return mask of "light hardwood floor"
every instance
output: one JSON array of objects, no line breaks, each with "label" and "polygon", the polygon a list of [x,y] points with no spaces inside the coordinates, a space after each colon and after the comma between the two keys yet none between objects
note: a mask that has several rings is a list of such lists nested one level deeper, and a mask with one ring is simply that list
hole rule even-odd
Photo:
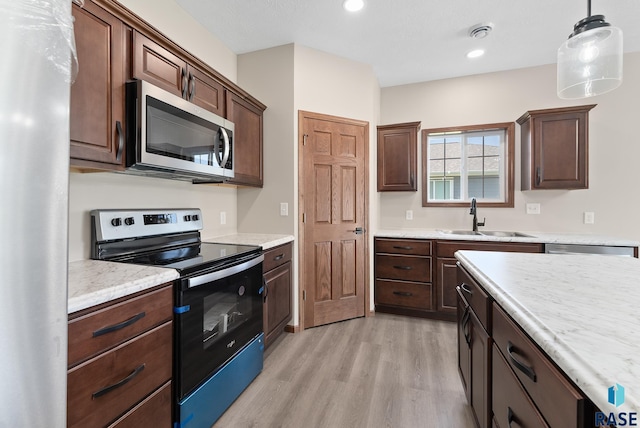
[{"label": "light hardwood floor", "polygon": [[296,334],[284,334],[266,352],[263,371],[216,423],[215,428],[238,427],[343,428],[369,428],[386,427],[401,428],[428,427],[473,428],[472,417],[463,392],[457,368],[456,324],[452,323],[377,313],[374,317],[356,319],[306,330]]}]

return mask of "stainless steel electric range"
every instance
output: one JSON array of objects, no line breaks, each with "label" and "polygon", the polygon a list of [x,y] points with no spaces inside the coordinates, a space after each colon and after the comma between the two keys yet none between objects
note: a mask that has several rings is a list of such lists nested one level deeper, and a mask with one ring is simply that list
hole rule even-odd
[{"label": "stainless steel electric range", "polygon": [[91,212],[92,258],[117,262],[162,266],[175,269],[181,274],[174,284],[174,428],[210,427],[255,377],[261,372],[263,365],[262,252],[261,247],[202,242],[200,234],[202,227],[202,212],[198,209],[137,209],[133,210],[95,210]]}]

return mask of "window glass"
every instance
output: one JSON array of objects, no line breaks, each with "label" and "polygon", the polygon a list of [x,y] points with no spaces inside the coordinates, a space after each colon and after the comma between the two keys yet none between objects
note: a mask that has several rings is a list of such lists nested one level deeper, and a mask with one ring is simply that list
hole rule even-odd
[{"label": "window glass", "polygon": [[472,198],[476,198],[477,202],[486,206],[513,206],[513,151],[514,127],[513,123],[441,129],[427,129],[422,131],[423,155],[427,157],[423,163],[426,167],[423,173],[423,205],[458,206],[467,204]]}]

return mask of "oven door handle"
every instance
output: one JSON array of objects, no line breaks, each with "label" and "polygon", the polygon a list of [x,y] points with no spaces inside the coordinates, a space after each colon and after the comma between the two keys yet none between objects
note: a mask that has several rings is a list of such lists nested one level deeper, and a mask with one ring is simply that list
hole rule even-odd
[{"label": "oven door handle", "polygon": [[213,272],[187,279],[187,287],[192,288],[234,275],[262,263],[264,259],[264,254],[240,264]]}]

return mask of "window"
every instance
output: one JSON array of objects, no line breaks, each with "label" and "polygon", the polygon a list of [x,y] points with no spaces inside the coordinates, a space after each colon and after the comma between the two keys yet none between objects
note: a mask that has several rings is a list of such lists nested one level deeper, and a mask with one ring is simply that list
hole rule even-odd
[{"label": "window", "polygon": [[423,181],[423,206],[467,206],[472,198],[476,198],[478,204],[487,207],[513,207],[514,172],[514,139],[515,123],[493,124],[452,128],[426,129],[422,131]]}]

